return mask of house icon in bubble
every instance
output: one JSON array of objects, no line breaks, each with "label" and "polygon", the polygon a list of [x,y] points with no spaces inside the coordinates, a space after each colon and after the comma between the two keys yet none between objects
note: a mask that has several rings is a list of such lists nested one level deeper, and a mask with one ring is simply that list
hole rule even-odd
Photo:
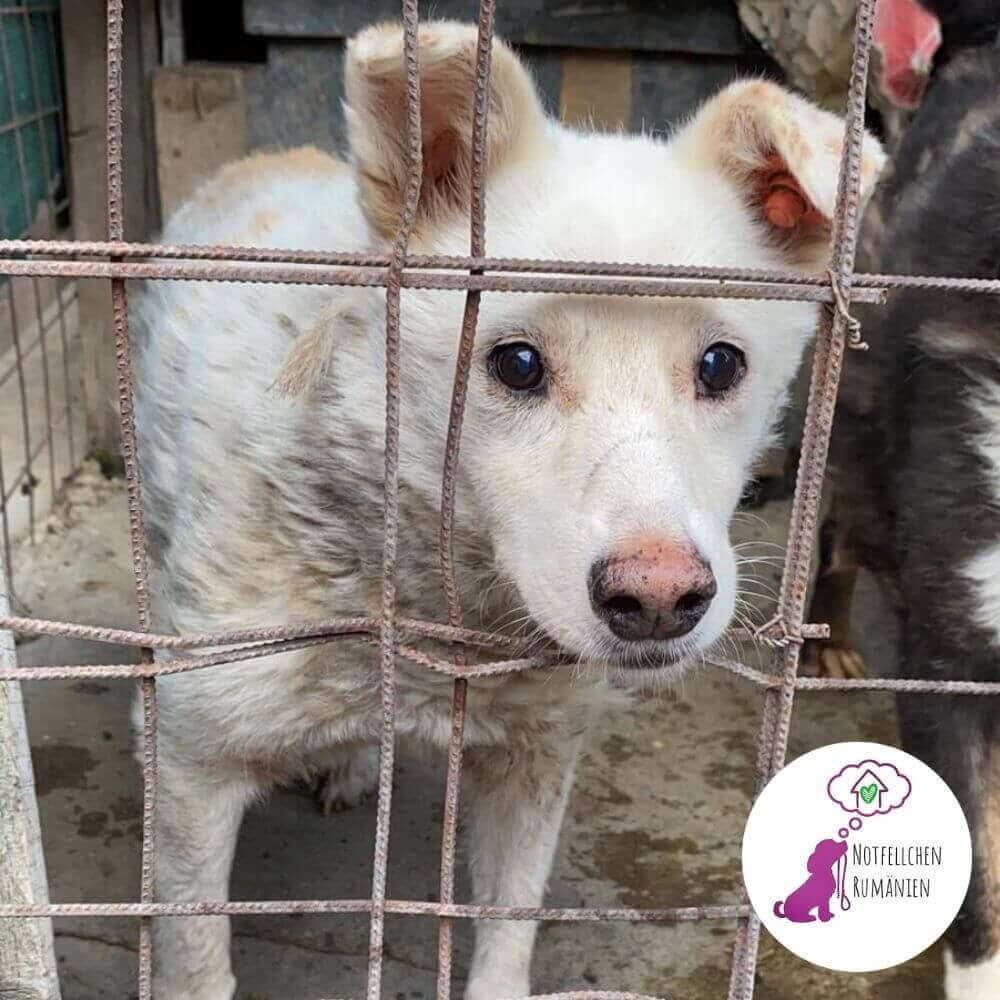
[{"label": "house icon in bubble", "polygon": [[851,788],[851,792],[855,798],[855,808],[857,812],[869,815],[880,811],[882,803],[882,796],[888,791],[888,787],[872,770],[867,769]]}]

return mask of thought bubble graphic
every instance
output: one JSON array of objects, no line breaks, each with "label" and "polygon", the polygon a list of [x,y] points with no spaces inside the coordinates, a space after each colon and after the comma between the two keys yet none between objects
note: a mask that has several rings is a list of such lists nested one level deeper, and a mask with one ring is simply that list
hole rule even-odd
[{"label": "thought bubble graphic", "polygon": [[828,782],[827,790],[829,797],[845,811],[865,816],[884,814],[902,806],[912,791],[911,781],[893,765],[869,759],[846,765]]}]

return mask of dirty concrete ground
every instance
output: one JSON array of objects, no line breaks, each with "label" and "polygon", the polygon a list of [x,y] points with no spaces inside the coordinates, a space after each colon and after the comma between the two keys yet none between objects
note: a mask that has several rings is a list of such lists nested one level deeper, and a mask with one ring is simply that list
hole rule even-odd
[{"label": "dirty concrete ground", "polygon": [[[547,897],[552,906],[670,906],[734,902],[740,898],[739,842],[750,801],[760,697],[756,688],[713,667],[692,675],[677,690],[645,699],[600,721],[588,737]],[[124,681],[30,682],[25,688],[52,900],[61,902],[134,900],[138,896],[141,787],[131,755],[128,715],[132,684]],[[725,996],[735,924],[722,922],[673,926],[550,923],[540,928],[533,983],[538,992],[574,989],[634,990],[678,1000],[718,1000]],[[122,487],[87,468],[73,485],[40,544],[16,549],[20,601],[37,616],[123,626],[133,624],[126,508]],[[235,863],[233,899],[365,897],[369,891],[375,804],[324,818],[304,789],[279,791],[246,818]],[[234,953],[241,1000],[294,1000],[363,994],[368,925],[362,916],[264,916],[235,919]],[[759,1000],[936,1000],[941,973],[938,949],[888,973],[839,975],[805,965],[764,935],[756,991]],[[402,761],[395,791],[388,889],[395,898],[436,899],[444,761]],[[57,920],[56,937],[64,1000],[134,997],[136,989],[137,927],[133,919]],[[797,700],[789,757],[834,740],[897,740],[892,702],[886,696],[801,693]],[[434,996],[436,925],[431,918],[395,917],[387,921],[384,996],[412,1000]],[[20,661],[27,664],[107,662],[112,648],[43,637],[19,644]],[[787,502],[776,502],[739,519],[738,534],[763,542],[782,541],[787,525]],[[874,626],[876,598],[870,590],[859,601],[867,654],[875,672],[885,672],[887,651],[870,645],[886,631]],[[471,929],[459,922],[456,996],[468,961]],[[778,565],[758,564],[756,590],[776,587]],[[460,880],[457,899],[468,899],[466,882]]]}]

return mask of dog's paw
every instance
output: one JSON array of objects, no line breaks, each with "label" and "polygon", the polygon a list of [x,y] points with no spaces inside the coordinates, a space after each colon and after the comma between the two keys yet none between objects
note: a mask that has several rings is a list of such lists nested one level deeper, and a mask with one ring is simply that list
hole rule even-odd
[{"label": "dog's paw", "polygon": [[355,807],[363,802],[376,791],[378,784],[379,760],[379,750],[377,746],[366,746],[359,748],[334,752],[327,757],[315,780],[314,788],[317,804],[321,812],[325,815]]},{"label": "dog's paw", "polygon": [[801,673],[805,676],[841,679],[861,679],[867,676],[867,670],[862,656],[853,645],[842,645],[834,641],[819,641],[805,642],[802,655],[802,666]]}]

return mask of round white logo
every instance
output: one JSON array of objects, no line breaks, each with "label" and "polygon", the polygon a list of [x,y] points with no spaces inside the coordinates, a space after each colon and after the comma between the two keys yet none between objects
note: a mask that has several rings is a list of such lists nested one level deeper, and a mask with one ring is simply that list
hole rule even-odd
[{"label": "round white logo", "polygon": [[956,797],[938,775],[914,757],[898,749],[875,743],[852,742],[829,745],[805,754],[780,771],[765,788],[750,813],[743,840],[743,874],[750,901],[766,929],[790,951],[813,964],[838,971],[867,972],[893,967],[918,955],[941,936],[953,920],[968,890],[973,854],[968,824]]}]

